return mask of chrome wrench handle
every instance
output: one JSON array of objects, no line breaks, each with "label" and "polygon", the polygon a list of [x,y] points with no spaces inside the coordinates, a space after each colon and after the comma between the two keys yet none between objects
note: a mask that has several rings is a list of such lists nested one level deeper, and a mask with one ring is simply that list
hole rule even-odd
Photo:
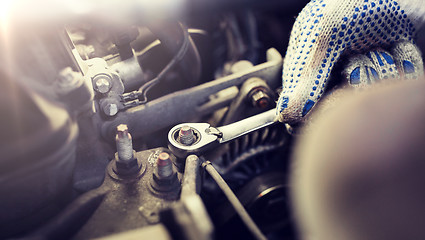
[{"label": "chrome wrench handle", "polygon": [[221,137],[217,140],[221,143],[224,143],[232,140],[249,133],[276,123],[278,119],[277,118],[275,108],[267,111],[239,121],[234,123],[229,124],[224,126],[218,127],[217,130],[222,133]]}]

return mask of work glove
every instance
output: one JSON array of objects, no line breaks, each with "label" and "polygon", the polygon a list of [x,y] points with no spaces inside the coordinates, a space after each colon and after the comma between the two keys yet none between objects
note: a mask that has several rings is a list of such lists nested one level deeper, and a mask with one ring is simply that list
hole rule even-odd
[{"label": "work glove", "polygon": [[[423,63],[420,51],[414,43],[415,36],[425,19],[425,4],[420,0],[352,0],[348,1],[334,0],[315,0],[308,3],[297,18],[293,28],[283,66],[282,84],[283,88],[277,104],[277,114],[280,121],[291,124],[299,122],[309,113],[323,96],[334,76],[348,85],[357,88],[363,88],[368,86],[372,83],[387,79],[402,78],[417,78],[423,75]],[[333,72],[335,65],[342,59],[348,59],[342,70],[342,75]]]}]

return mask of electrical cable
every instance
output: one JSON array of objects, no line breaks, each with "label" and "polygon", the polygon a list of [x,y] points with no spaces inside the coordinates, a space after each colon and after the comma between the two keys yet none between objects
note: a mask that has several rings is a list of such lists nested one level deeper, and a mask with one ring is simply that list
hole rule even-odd
[{"label": "electrical cable", "polygon": [[147,102],[147,97],[146,95],[149,90],[160,82],[163,78],[178,62],[182,60],[186,53],[188,49],[190,43],[189,38],[189,33],[185,26],[184,25],[180,23],[183,35],[183,41],[181,46],[178,52],[166,66],[155,78],[141,86],[138,91],[131,93],[132,95],[131,96],[139,98],[142,96],[142,100],[138,103],[142,104]]}]

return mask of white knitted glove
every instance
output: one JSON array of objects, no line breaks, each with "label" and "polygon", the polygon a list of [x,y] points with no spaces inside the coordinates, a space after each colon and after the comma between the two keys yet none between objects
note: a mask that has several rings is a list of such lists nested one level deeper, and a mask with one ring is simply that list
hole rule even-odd
[{"label": "white knitted glove", "polygon": [[408,78],[423,74],[423,63],[419,52],[416,47],[412,44],[417,30],[425,20],[425,5],[422,0],[351,0],[347,1],[337,0],[312,0],[299,15],[293,27],[287,52],[284,60],[282,81],[283,87],[277,106],[277,113],[281,122],[290,123],[295,123],[301,120],[314,106],[323,95],[333,67],[343,54],[366,54],[366,56],[356,56],[348,65],[344,74],[351,85],[363,86],[373,81],[404,74]]}]

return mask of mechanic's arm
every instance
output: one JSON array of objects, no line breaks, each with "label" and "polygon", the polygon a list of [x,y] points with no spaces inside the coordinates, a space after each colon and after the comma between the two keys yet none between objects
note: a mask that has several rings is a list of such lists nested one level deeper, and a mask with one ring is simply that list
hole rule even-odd
[{"label": "mechanic's arm", "polygon": [[330,75],[332,70],[342,54],[356,54],[361,53],[366,55],[356,57],[348,66],[346,74],[350,85],[362,84],[367,79],[380,80],[400,75],[407,78],[411,78],[423,75],[423,65],[421,56],[413,41],[417,31],[425,20],[425,5],[422,0],[352,0],[348,1],[334,0],[314,0],[309,3],[298,16],[292,31],[289,44],[284,62],[282,80],[283,88],[277,106],[277,111],[280,122],[293,123],[300,121],[315,105],[321,98],[329,81]]}]

